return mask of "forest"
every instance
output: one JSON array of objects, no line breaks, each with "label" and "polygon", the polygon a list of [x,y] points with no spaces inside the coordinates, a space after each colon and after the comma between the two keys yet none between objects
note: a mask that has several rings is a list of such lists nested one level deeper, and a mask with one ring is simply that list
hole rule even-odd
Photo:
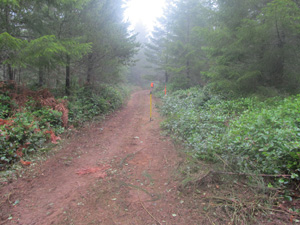
[{"label": "forest", "polygon": [[133,62],[132,58],[140,45],[135,40],[135,35],[129,32],[128,23],[123,22],[123,9],[121,0],[106,1],[90,0],[27,1],[11,0],[0,0],[0,81],[0,100],[0,114],[1,138],[0,167],[5,168],[25,154],[36,151],[49,139],[56,144],[56,135],[63,133],[70,126],[78,126],[98,115],[107,113],[120,107],[128,92],[128,88],[123,85],[129,66]]},{"label": "forest", "polygon": [[[164,12],[150,32],[140,23],[133,30],[123,16],[125,8],[122,0],[0,0],[0,171],[10,168],[16,163],[29,164],[31,152],[48,151],[47,143],[57,144],[60,135],[75,127],[80,127],[85,122],[119,109],[127,100],[133,87],[140,86],[150,88],[150,81],[155,83],[155,95],[160,98],[159,111],[164,117],[161,127],[165,132],[183,145],[188,156],[196,165],[203,160],[210,163],[223,166],[228,174],[257,175],[264,188],[290,188],[299,192],[300,160],[300,122],[299,115],[300,93],[300,0],[167,0]],[[285,192],[283,196],[292,202],[295,192]],[[184,174],[188,177],[190,168]],[[299,213],[299,209],[294,208],[295,213]],[[167,95],[163,94],[166,85]]]},{"label": "forest", "polygon": [[[154,82],[155,107],[163,118],[156,131],[152,130],[149,136],[160,133],[160,137],[151,143],[141,139],[143,134],[136,134],[128,141],[121,144],[122,151],[115,155],[108,166],[94,167],[89,171],[102,172],[100,178],[117,175],[126,180],[124,169],[131,167],[130,161],[143,152],[144,148],[136,149],[144,142],[153,146],[166,136],[171,137],[175,146],[180,146],[185,158],[176,169],[181,183],[177,188],[162,180],[157,186],[168,187],[167,194],[174,188],[186,197],[190,191],[204,205],[209,202],[208,208],[203,207],[205,224],[228,224],[245,224],[257,222],[256,217],[263,218],[266,223],[272,214],[276,224],[279,220],[299,223],[300,137],[299,105],[300,101],[300,0],[168,0],[162,14],[151,31],[143,23],[137,23],[134,28],[124,17],[126,0],[0,0],[0,183],[6,183],[13,172],[6,172],[24,168],[37,161],[36,156],[47,154],[74,134],[79,134],[86,123],[105,120],[107,115],[116,115],[117,121],[104,133],[102,125],[89,136],[102,131],[113,144],[118,128],[121,139],[135,131],[146,132],[140,127],[147,102],[141,103],[150,89],[150,82]],[[161,156],[161,166],[177,160],[177,156],[159,151],[156,156]],[[128,187],[138,189],[150,196],[155,196],[142,187],[122,182],[121,188]],[[101,169],[113,167],[120,154],[120,167],[110,173]],[[154,185],[155,181],[144,168],[139,168],[140,172],[151,181],[149,185]],[[9,194],[5,201],[9,208],[20,203],[18,198],[12,205]],[[121,108],[131,100],[137,101],[128,108]],[[179,205],[169,204],[181,210],[184,202],[183,197]],[[177,212],[169,215],[169,221],[179,217]],[[2,213],[0,217],[9,220],[13,217]],[[105,146],[97,136],[97,141],[97,146]],[[144,155],[136,165],[149,158]],[[134,152],[126,152],[129,143]],[[142,125],[151,129],[147,116],[147,122]],[[99,155],[99,148],[89,147]],[[157,221],[141,202],[146,212]],[[106,188],[109,195],[112,181]],[[116,114],[124,109],[128,114]],[[85,175],[87,170],[82,170],[80,175]]]},{"label": "forest", "polygon": [[167,119],[161,126],[177,139],[184,142],[192,158],[224,163],[233,170],[243,173],[254,173],[274,175],[287,174],[279,179],[280,184],[288,184],[290,179],[297,181],[299,176],[300,168],[299,159],[300,155],[299,116],[298,103],[300,99],[299,95],[299,50],[300,2],[295,0],[218,0],[214,1],[198,0],[169,1],[163,16],[159,20],[143,49],[144,55],[154,72],[153,74],[163,84],[158,95],[163,96],[162,88],[167,85],[169,94],[163,98],[163,104],[161,110]]},{"label": "forest", "polygon": [[152,33],[144,51],[147,58],[159,72],[165,82],[170,82],[174,89],[188,88],[196,85],[209,87],[216,92],[243,97],[253,94],[259,94],[267,96],[273,96],[280,93],[297,94],[299,89],[298,63],[299,12],[299,2],[291,0],[253,0],[249,1],[243,0],[219,0],[213,1],[183,0],[181,1],[169,1],[164,14]]}]

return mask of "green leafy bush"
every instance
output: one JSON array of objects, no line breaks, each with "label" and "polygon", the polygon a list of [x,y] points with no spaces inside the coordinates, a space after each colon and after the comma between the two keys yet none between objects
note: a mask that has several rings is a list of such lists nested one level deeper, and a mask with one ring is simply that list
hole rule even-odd
[{"label": "green leafy bush", "polygon": [[32,111],[32,115],[36,117],[39,122],[39,125],[41,129],[45,129],[45,128],[57,130],[60,130],[62,126],[61,115],[62,117],[62,112],[59,112],[55,110],[44,108],[42,108],[33,112]]},{"label": "green leafy bush", "polygon": [[300,96],[289,97],[283,100],[277,97],[261,101],[256,98],[242,98],[234,100],[227,100],[219,96],[212,95],[208,92],[198,88],[192,88],[190,89],[177,91],[163,98],[163,105],[161,109],[162,114],[166,116],[166,120],[162,123],[162,127],[175,135],[177,140],[183,141],[194,158],[211,160],[215,161],[221,158],[229,163],[231,167],[241,171],[253,171],[262,173],[273,174],[287,173],[297,177],[300,172],[300,125],[299,112]]},{"label": "green leafy bush", "polygon": [[102,85],[97,88],[92,89],[90,86],[80,88],[69,100],[69,122],[77,126],[84,122],[89,120],[99,115],[106,114],[113,111],[117,109],[122,105],[129,93],[128,89],[124,87],[120,86],[113,87],[108,85]]},{"label": "green leafy bush", "polygon": [[39,122],[35,120],[35,118],[29,111],[24,113],[19,113],[15,114],[15,117],[9,120],[5,124],[0,126],[1,133],[0,136],[0,167],[4,167],[5,164],[10,164],[18,159],[17,151],[23,152],[23,150],[25,154],[35,151],[37,148],[42,146],[46,141],[46,137],[44,133],[40,130],[39,126]]},{"label": "green leafy bush", "polygon": [[12,102],[10,96],[9,98],[7,91],[6,93],[2,93],[2,95],[0,92],[0,118],[5,119],[3,118],[7,118],[10,115],[12,106]]},{"label": "green leafy bush", "polygon": [[[46,91],[40,91],[40,95],[45,94],[44,98],[40,97],[34,98],[34,92],[27,91],[16,93],[16,85],[8,86],[4,85],[0,92],[0,169],[4,169],[20,159],[23,156],[36,151],[44,145],[46,141],[50,139],[54,144],[58,138],[55,136],[64,132],[62,117],[64,116],[62,112],[53,109],[62,106]],[[88,87],[80,88],[69,100],[69,124],[78,125],[85,121],[89,120],[98,115],[107,113],[115,110],[121,106],[129,93],[128,88],[121,86],[115,87],[103,85],[95,90]],[[18,104],[13,101],[11,96],[18,96]],[[26,92],[30,92],[32,95],[26,95]]]},{"label": "green leafy bush", "polygon": [[275,106],[267,106],[262,109],[253,109],[242,114],[238,119],[233,121],[228,132],[227,132],[222,141],[224,148],[223,156],[229,159],[227,155],[231,155],[232,164],[238,165],[240,168],[245,169],[258,170],[265,173],[272,173],[276,174],[281,173],[286,173],[291,174],[296,173],[300,174],[300,126],[299,111],[300,95],[294,97],[290,97],[276,103]]},{"label": "green leafy bush", "polygon": [[[8,165],[14,162],[19,158],[20,154],[26,154],[33,152],[42,147],[42,146],[49,138],[46,131],[52,131],[57,134],[62,133],[64,129],[61,126],[61,113],[50,109],[42,108],[33,112],[24,110],[21,112],[16,113],[13,117],[6,120],[1,119],[0,132],[0,168],[3,168]],[[17,154],[19,151],[19,155]]]}]

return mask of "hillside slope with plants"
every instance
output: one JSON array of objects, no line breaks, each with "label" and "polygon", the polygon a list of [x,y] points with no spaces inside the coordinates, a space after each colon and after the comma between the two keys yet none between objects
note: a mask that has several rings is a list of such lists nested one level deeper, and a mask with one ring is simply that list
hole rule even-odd
[{"label": "hillside slope with plants", "polygon": [[[209,206],[203,208],[211,219],[223,219],[222,213],[225,212],[230,217],[233,224],[251,224],[260,221],[264,224],[270,222],[276,224],[287,223],[299,223],[300,215],[299,187],[300,175],[300,133],[299,112],[300,96],[264,98],[255,97],[239,98],[230,98],[218,95],[206,88],[193,87],[185,90],[174,91],[163,97],[159,109],[165,120],[160,125],[184,153],[186,160],[179,168],[181,184],[179,190],[198,199],[200,203],[205,198]],[[158,88],[160,95],[164,92]]]},{"label": "hillside slope with plants", "polygon": [[57,144],[60,139],[59,135],[65,131],[70,127],[77,127],[83,125],[83,123],[100,115],[104,115],[117,109],[122,105],[129,93],[127,88],[120,86],[118,88],[107,85],[101,85],[97,90],[92,90],[89,86],[80,88],[69,98],[65,97],[61,99],[54,97],[46,88],[39,91],[32,91],[22,86],[18,86],[13,82],[0,82],[0,97],[1,101],[0,106],[0,170],[6,169],[15,163],[20,161],[24,165],[29,165],[30,161],[25,161],[33,153],[46,150],[45,145],[49,143]]},{"label": "hillside slope with plants", "polygon": [[163,98],[163,103],[161,111],[167,118],[162,127],[185,143],[189,153],[193,158],[209,160],[213,162],[223,160],[234,171],[242,173],[267,174],[281,177],[280,182],[288,182],[289,178],[296,179],[300,176],[299,150],[300,144],[299,104],[300,96],[296,96],[285,98],[272,98],[262,101],[257,98],[242,98],[234,100],[229,100],[216,95],[212,95],[206,91],[198,88],[192,88],[190,89],[177,91]]},{"label": "hillside slope with plants", "polygon": [[120,107],[128,95],[126,75],[139,46],[135,35],[128,30],[129,24],[123,20],[124,9],[122,0],[105,1],[91,0],[56,0],[52,1],[44,0],[39,1],[29,0],[0,0],[0,140],[0,169],[5,169],[15,162],[20,161],[25,165],[31,162],[24,161],[29,153],[39,151],[45,143],[51,142],[56,143],[59,135],[72,126],[81,126],[85,121],[92,120],[95,116],[102,115],[115,110]]},{"label": "hillside slope with plants", "polygon": [[189,153],[194,159],[205,159],[213,162],[218,161],[230,166],[231,171],[242,173],[250,173],[279,177],[279,182],[286,184],[292,181],[298,181],[300,173],[299,128],[299,111],[297,107],[299,103],[300,84],[299,75],[299,57],[296,57],[299,47],[300,6],[298,1],[292,0],[255,0],[251,1],[243,0],[181,0],[168,2],[163,15],[158,22],[151,35],[145,51],[148,61],[160,76],[160,82],[168,86],[168,94],[163,101],[162,112],[167,118],[162,126],[178,139],[185,143]]}]

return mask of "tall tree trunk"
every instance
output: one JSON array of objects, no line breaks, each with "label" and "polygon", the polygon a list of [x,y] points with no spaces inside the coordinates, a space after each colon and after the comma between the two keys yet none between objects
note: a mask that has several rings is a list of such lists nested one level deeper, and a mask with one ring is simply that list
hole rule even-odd
[{"label": "tall tree trunk", "polygon": [[165,71],[165,83],[168,83],[169,75],[167,71]]},{"label": "tall tree trunk", "polygon": [[186,75],[189,80],[190,78],[190,62],[189,57],[186,62]]},{"label": "tall tree trunk", "polygon": [[38,76],[39,78],[38,86],[41,87],[44,85],[44,71],[42,66],[39,66]]},{"label": "tall tree trunk", "polygon": [[51,88],[52,87],[51,83],[52,79],[49,77],[51,77],[50,74],[50,66],[48,65],[46,69],[47,70],[47,74],[46,79],[47,77],[46,82],[46,84],[48,88]]},{"label": "tall tree trunk", "polygon": [[12,68],[10,64],[8,64],[8,76],[9,80],[14,80],[14,73]]},{"label": "tall tree trunk", "polygon": [[68,54],[66,57],[66,82],[65,91],[66,95],[70,95],[70,57]]},{"label": "tall tree trunk", "polygon": [[9,18],[10,20],[9,16],[10,17],[9,13],[9,9],[8,6],[9,8],[8,3],[5,8],[5,26],[6,32],[10,34],[10,21]]},{"label": "tall tree trunk", "polygon": [[86,81],[89,85],[90,81],[91,83],[92,71],[93,66],[92,59],[93,56],[91,52],[88,56],[88,64],[87,73],[87,77]]},{"label": "tall tree trunk", "polygon": [[3,64],[3,80],[6,81],[7,80],[6,73],[6,66],[7,65]]},{"label": "tall tree trunk", "polygon": [[284,48],[286,44],[285,37],[285,32],[283,31],[280,32],[278,24],[277,15],[277,11],[276,13],[275,21],[277,36],[278,40],[277,41],[278,55],[276,61],[275,60],[274,71],[273,83],[276,87],[280,87],[283,83],[284,72],[285,54]]},{"label": "tall tree trunk", "polygon": [[19,66],[18,75],[18,84],[21,84],[21,68]]},{"label": "tall tree trunk", "polygon": [[[190,26],[191,28],[190,15],[188,11],[187,26],[187,41],[186,39],[187,44],[186,42],[187,47],[187,51],[189,54],[190,42]],[[186,60],[186,75],[189,80],[190,78],[190,57],[188,56]]]}]

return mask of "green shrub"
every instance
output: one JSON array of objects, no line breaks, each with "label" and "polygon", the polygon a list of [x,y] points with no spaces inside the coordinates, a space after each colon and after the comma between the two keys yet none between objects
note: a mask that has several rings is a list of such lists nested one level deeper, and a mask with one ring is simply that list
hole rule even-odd
[{"label": "green shrub", "polygon": [[[53,134],[57,135],[64,131],[61,117],[62,113],[58,111],[42,106],[42,102],[20,92],[22,107],[18,106],[9,96],[9,92],[0,92],[0,170],[6,168],[18,160],[24,153],[25,155],[36,151],[44,145],[46,141],[50,139],[55,142]],[[120,107],[125,100],[129,93],[128,88],[121,86],[115,87],[103,85],[95,90],[88,87],[79,88],[76,93],[70,97],[68,102],[69,106],[69,124],[79,125],[83,122],[89,120],[98,115],[107,113],[115,110]]]},{"label": "green shrub", "polygon": [[216,161],[220,157],[227,161],[231,166],[237,170],[245,172],[253,171],[261,173],[274,174],[287,173],[297,177],[300,172],[300,125],[299,112],[300,96],[289,97],[283,100],[277,97],[261,101],[257,98],[243,98],[232,100],[227,100],[219,96],[214,96],[203,90],[198,88],[192,88],[190,89],[177,91],[163,98],[163,105],[161,109],[162,114],[166,116],[166,120],[162,123],[162,127],[167,130],[179,140],[184,142],[187,147],[194,158]]},{"label": "green shrub", "polygon": [[243,113],[238,119],[232,122],[230,129],[222,141],[224,148],[223,156],[231,155],[232,164],[238,165],[240,168],[245,169],[258,170],[261,172],[272,174],[285,173],[291,174],[296,173],[300,174],[300,127],[299,110],[300,96],[296,96],[287,98],[273,106],[264,108],[260,110],[256,109]]},{"label": "green shrub", "polygon": [[17,150],[22,151],[26,154],[34,151],[45,143],[46,139],[45,134],[41,130],[39,126],[39,122],[35,120],[35,117],[31,113],[27,112],[21,112],[15,114],[14,118],[8,120],[8,124],[1,125],[0,128],[1,132],[0,139],[0,164],[2,168],[5,164],[9,164],[17,160],[18,158],[17,154]]},{"label": "green shrub", "polygon": [[62,117],[62,112],[59,112],[55,110],[49,109],[43,107],[43,108],[37,110],[32,112],[32,115],[36,117],[36,121],[37,119],[39,121],[39,125],[41,129],[49,129],[60,130],[62,126],[61,115]]},{"label": "green shrub", "polygon": [[107,85],[102,85],[98,87],[93,89],[89,86],[78,89],[76,93],[69,99],[69,103],[68,107],[70,111],[69,112],[69,122],[77,126],[95,117],[96,116],[106,114],[113,111],[117,109],[122,105],[129,93],[128,89],[124,87],[120,86],[114,87]]},{"label": "green shrub", "polygon": [[12,103],[11,98],[9,97],[7,92],[2,94],[0,92],[0,118],[4,119],[8,117],[11,113]]}]

